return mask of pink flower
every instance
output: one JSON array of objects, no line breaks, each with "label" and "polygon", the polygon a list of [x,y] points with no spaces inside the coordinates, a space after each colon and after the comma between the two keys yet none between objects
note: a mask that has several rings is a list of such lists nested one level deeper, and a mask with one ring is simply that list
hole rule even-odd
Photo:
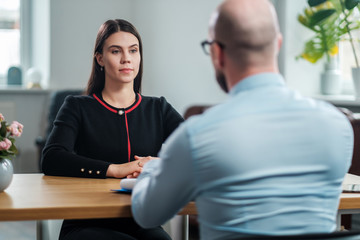
[{"label": "pink flower", "polygon": [[11,125],[10,126],[10,131],[12,136],[20,137],[22,133],[23,129],[23,125],[16,121],[13,121]]},{"label": "pink flower", "polygon": [[3,114],[0,113],[0,122],[4,121],[5,119],[3,115]]},{"label": "pink flower", "polygon": [[0,150],[8,150],[11,146],[12,144],[10,140],[6,138],[2,141],[0,141]]}]

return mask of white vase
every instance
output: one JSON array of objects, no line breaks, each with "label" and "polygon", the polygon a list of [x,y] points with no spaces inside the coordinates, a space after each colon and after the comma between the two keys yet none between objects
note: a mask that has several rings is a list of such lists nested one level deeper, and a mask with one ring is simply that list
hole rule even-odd
[{"label": "white vase", "polygon": [[354,91],[356,99],[360,99],[360,68],[352,68],[352,76],[354,88]]},{"label": "white vase", "polygon": [[4,191],[10,184],[12,180],[13,176],[13,167],[12,162],[8,159],[4,158],[0,158],[0,192]]},{"label": "white vase", "polygon": [[341,93],[342,91],[342,86],[343,82],[341,74],[341,72],[337,66],[336,62],[335,61],[331,61],[324,64],[324,70],[321,74],[321,90],[322,94],[331,95],[337,95]]}]

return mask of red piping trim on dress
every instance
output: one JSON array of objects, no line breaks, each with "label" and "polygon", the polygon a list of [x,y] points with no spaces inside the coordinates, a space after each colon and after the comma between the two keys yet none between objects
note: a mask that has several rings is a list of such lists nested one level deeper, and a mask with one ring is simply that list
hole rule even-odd
[{"label": "red piping trim on dress", "polygon": [[138,106],[142,100],[142,98],[140,94],[138,94],[138,96],[139,98],[137,103],[131,108],[125,111],[127,113],[131,112],[132,111],[137,107],[138,107]]},{"label": "red piping trim on dress", "polygon": [[131,150],[131,145],[129,137],[128,123],[127,118],[127,112],[125,112],[125,118],[126,128],[127,134],[128,150],[128,162],[130,162]]},{"label": "red piping trim on dress", "polygon": [[[142,99],[141,95],[139,93],[138,96],[139,98],[136,104],[131,108],[125,111],[125,122],[127,134],[128,152],[128,162],[130,162],[131,152],[131,145],[129,135],[128,123],[127,118],[127,113],[129,113],[135,109],[140,103]],[[112,112],[117,113],[118,113],[118,111],[108,106],[100,99],[94,93],[93,96],[96,100],[106,108]]]},{"label": "red piping trim on dress", "polygon": [[108,106],[102,101],[94,94],[93,93],[93,97],[101,104],[106,108],[111,111],[115,113],[117,113],[117,110],[113,109]]}]

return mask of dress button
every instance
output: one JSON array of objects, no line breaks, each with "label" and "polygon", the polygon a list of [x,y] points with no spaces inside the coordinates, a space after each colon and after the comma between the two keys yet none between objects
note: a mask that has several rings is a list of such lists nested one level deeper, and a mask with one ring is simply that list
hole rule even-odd
[{"label": "dress button", "polygon": [[99,175],[100,173],[100,171],[97,171],[96,174]]},{"label": "dress button", "polygon": [[124,114],[124,110],[119,110],[118,113],[119,115],[123,115]]},{"label": "dress button", "polygon": [[87,171],[90,173],[88,174],[92,174],[92,170]]},{"label": "dress button", "polygon": [[86,170],[83,168],[81,168],[81,172],[84,172]]}]

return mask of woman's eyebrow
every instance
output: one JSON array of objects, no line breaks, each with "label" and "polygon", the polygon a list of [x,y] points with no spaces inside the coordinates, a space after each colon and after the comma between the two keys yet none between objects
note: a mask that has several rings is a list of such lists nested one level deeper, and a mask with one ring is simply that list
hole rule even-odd
[{"label": "woman's eyebrow", "polygon": [[[112,45],[108,47],[109,49],[112,48],[124,48],[122,46],[118,45]],[[134,45],[130,45],[128,48],[136,47],[140,46],[137,44],[132,44]]]}]

